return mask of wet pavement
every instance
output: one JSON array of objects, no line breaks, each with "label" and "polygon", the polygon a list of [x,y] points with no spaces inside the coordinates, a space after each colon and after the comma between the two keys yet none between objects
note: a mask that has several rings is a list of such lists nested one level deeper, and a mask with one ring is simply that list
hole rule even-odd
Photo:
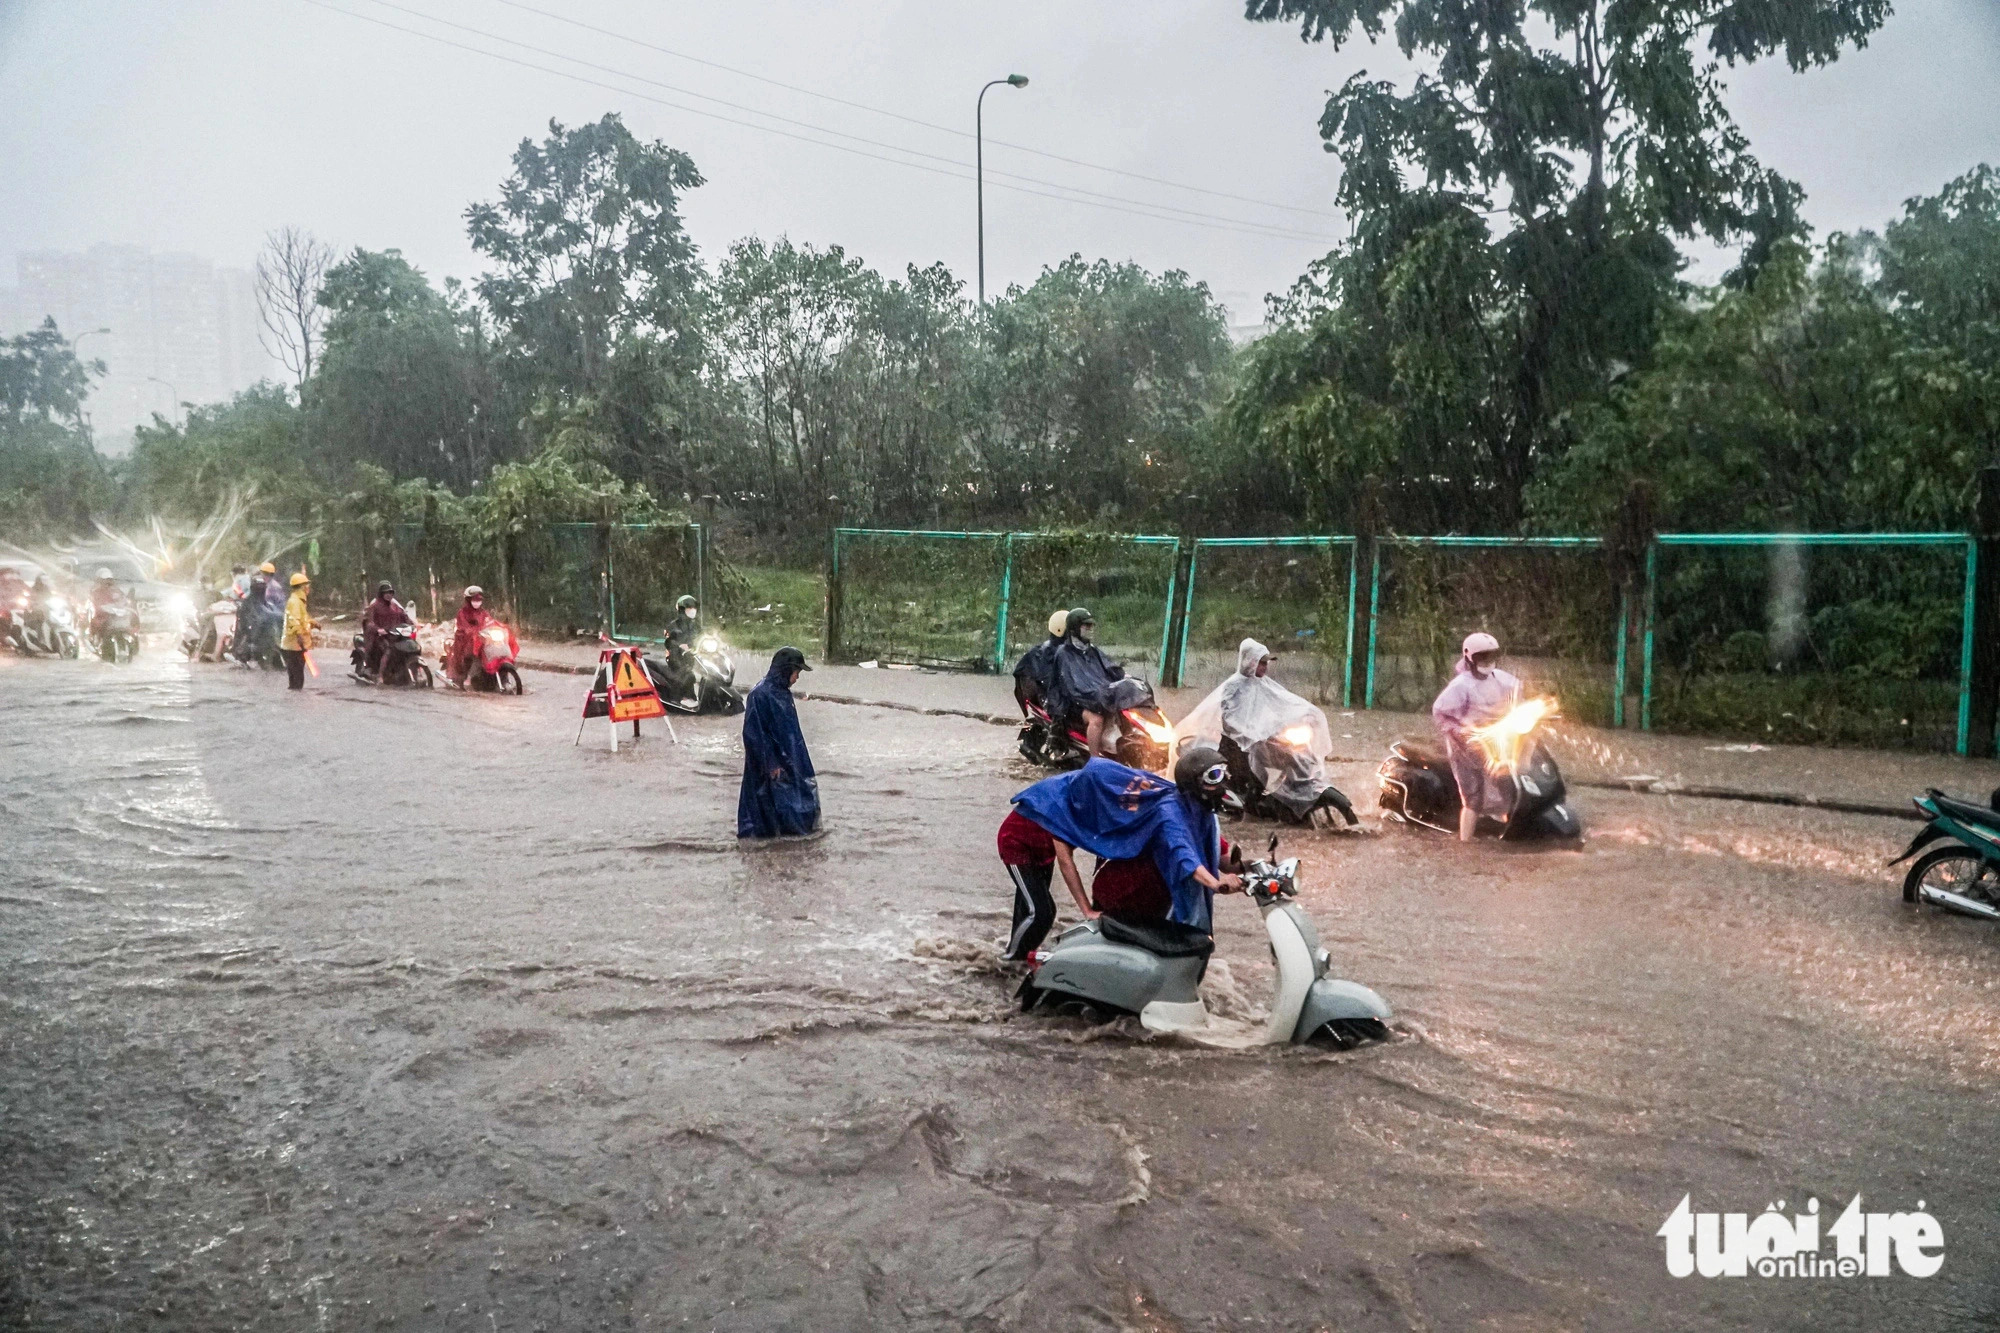
[{"label": "wet pavement", "polygon": [[[147,656],[126,669],[0,657],[0,847],[0,1329],[824,1329],[1981,1328],[2000,1318],[2000,1196],[1986,1150],[2000,1121],[2000,941],[1980,923],[1911,913],[1882,864],[1912,832],[1893,818],[1593,790],[1578,794],[1592,836],[1582,852],[1508,853],[1388,830],[1290,835],[1310,911],[1340,972],[1379,989],[1398,1014],[1386,1047],[1222,1052],[1074,1019],[1017,1016],[994,956],[1008,902],[991,841],[1009,794],[1029,781],[1005,728],[965,717],[808,700],[799,711],[820,768],[829,831],[816,841],[745,850],[732,837],[740,754],[731,720],[684,720],[612,755],[597,723],[575,747],[581,681],[535,672],[523,699],[380,691],[351,683],[329,673],[292,696],[277,677]],[[1670,1279],[1655,1232],[1685,1194],[1697,1212],[1843,1206],[1858,1191],[1871,1212],[1927,1208],[1943,1227],[1945,1267],[1934,1279]],[[1928,781],[1983,792],[1992,766],[1844,752],[1710,752],[1700,741],[1622,737],[1628,753],[1595,758],[1582,734],[1556,747],[1568,770],[1699,772],[1725,765],[1768,785],[1905,798]],[[1254,1019],[1271,983],[1257,913],[1222,899],[1210,1005]],[[807,688],[936,709],[1006,697],[1002,681],[853,671],[815,671]],[[1365,810],[1374,753],[1406,719],[1335,716],[1339,780]]]}]

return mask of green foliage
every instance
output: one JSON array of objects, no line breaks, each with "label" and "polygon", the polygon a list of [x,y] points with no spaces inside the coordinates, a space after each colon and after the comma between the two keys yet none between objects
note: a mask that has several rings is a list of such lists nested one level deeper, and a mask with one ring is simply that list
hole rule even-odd
[{"label": "green foliage", "polygon": [[396,251],[372,252],[358,249],[330,270],[319,300],[329,310],[323,354],[311,398],[315,464],[333,472],[366,462],[399,477],[429,477],[465,488],[514,452],[512,396],[502,378],[500,354],[482,317],[453,281],[440,293]]},{"label": "green foliage", "polygon": [[184,523],[204,522],[232,495],[262,512],[305,516],[321,503],[322,494],[301,447],[299,410],[283,388],[261,383],[225,403],[193,407],[179,426],[156,417],[153,425],[136,430],[134,449],[124,469],[127,509],[141,517],[157,516]]},{"label": "green foliage", "polygon": [[82,410],[92,377],[104,374],[102,362],[82,363],[52,319],[28,333],[0,341],[0,529],[19,539],[68,536],[88,530],[91,516],[107,507],[113,496],[109,473],[92,446]]}]

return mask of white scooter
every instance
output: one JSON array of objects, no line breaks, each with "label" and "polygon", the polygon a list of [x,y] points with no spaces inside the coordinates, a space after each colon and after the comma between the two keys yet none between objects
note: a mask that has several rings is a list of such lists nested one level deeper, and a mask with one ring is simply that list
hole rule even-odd
[{"label": "white scooter", "polygon": [[1137,1015],[1147,1030],[1181,1034],[1199,1041],[1210,1035],[1228,1045],[1301,1043],[1323,1036],[1341,1048],[1387,1039],[1391,1010],[1379,995],[1363,985],[1330,976],[1331,960],[1297,899],[1298,858],[1275,862],[1277,838],[1273,836],[1266,860],[1252,863],[1243,874],[1246,893],[1262,914],[1277,971],[1269,1016],[1260,1041],[1233,1040],[1209,1015],[1197,989],[1214,945],[1209,935],[1171,921],[1136,923],[1105,915],[1066,930],[1049,949],[1036,951],[1018,995],[1024,1011],[1079,1001],[1092,1009]]}]

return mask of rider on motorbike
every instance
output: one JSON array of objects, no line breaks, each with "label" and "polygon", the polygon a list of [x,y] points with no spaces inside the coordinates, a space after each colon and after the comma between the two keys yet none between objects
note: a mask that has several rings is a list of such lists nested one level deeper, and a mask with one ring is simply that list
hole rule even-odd
[{"label": "rider on motorbike", "polygon": [[285,590],[272,562],[266,561],[250,576],[241,605],[233,651],[238,661],[246,665],[253,663],[268,653],[281,627]]},{"label": "rider on motorbike", "polygon": [[1322,710],[1269,677],[1272,654],[1258,641],[1246,638],[1239,646],[1238,669],[1176,726],[1177,736],[1216,744],[1231,767],[1232,779],[1249,800],[1254,792],[1283,807],[1292,816],[1304,822],[1323,804],[1339,809],[1354,823],[1351,807],[1325,777],[1325,760],[1332,752],[1330,731]]},{"label": "rider on motorbike", "polygon": [[1521,700],[1522,686],[1518,678],[1496,666],[1501,646],[1492,635],[1478,631],[1466,637],[1452,678],[1433,704],[1432,715],[1444,744],[1460,792],[1459,837],[1462,842],[1472,842],[1479,817],[1488,811],[1489,781],[1486,761],[1473,741],[1472,732],[1505,716]]},{"label": "rider on motorbike", "polygon": [[363,613],[364,671],[371,676],[379,677],[383,649],[388,631],[400,625],[416,625],[414,619],[396,599],[394,586],[386,579],[377,584],[375,597]]},{"label": "rider on motorbike", "polygon": [[1125,671],[1094,644],[1095,619],[1087,609],[1079,607],[1067,613],[1063,641],[1053,650],[1048,693],[1050,721],[1056,728],[1066,728],[1080,714],[1085,726],[1088,752],[1093,756],[1107,753],[1102,744],[1110,709],[1103,697],[1107,686],[1125,676]]},{"label": "rider on motorbike", "polygon": [[28,601],[23,622],[39,630],[46,626],[47,618],[52,602],[56,595],[46,576],[39,574],[28,590]]},{"label": "rider on motorbike", "polygon": [[1028,703],[1044,703],[1050,687],[1054,654],[1062,642],[1067,628],[1068,609],[1059,609],[1050,616],[1048,623],[1048,637],[1025,652],[1014,669],[1016,701],[1025,714]]},{"label": "rider on motorbike", "polygon": [[495,617],[485,609],[483,589],[475,584],[464,589],[461,605],[456,614],[454,637],[447,654],[446,665],[447,674],[454,683],[463,686],[473,667],[479,660],[481,648],[481,633],[488,626],[497,622]]},{"label": "rider on motorbike", "polygon": [[110,569],[101,567],[96,571],[96,580],[88,594],[90,609],[89,629],[93,635],[100,635],[105,632],[108,615],[113,609],[123,609],[127,604],[126,594],[118,586]]}]

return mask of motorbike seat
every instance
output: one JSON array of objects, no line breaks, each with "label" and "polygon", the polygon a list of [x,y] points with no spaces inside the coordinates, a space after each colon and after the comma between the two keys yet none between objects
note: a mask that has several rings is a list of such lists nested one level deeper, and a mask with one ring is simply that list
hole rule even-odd
[{"label": "motorbike seat", "polygon": [[1445,766],[1449,763],[1446,754],[1433,743],[1429,741],[1406,738],[1395,743],[1410,762],[1422,766]]},{"label": "motorbike seat", "polygon": [[1984,827],[2000,829],[2000,809],[1958,800],[1933,789],[1928,793],[1940,811],[1959,821]]},{"label": "motorbike seat", "polygon": [[1108,941],[1134,946],[1163,957],[1205,957],[1213,953],[1214,941],[1207,933],[1171,920],[1122,918],[1106,912],[1097,918],[1101,934]]}]

